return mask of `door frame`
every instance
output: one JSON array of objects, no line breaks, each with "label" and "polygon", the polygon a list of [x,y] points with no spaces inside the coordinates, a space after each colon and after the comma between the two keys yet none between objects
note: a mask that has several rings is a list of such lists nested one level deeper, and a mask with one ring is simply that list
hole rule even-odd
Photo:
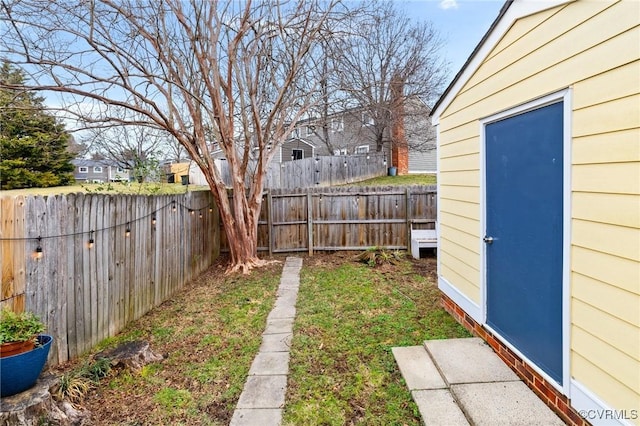
[{"label": "door frame", "polygon": [[[482,233],[479,240],[481,257],[481,287],[480,314],[483,326],[492,332],[501,342],[524,360],[555,388],[565,395],[569,396],[570,390],[570,263],[571,211],[571,136],[572,88],[567,88],[498,112],[480,119],[480,149],[481,209],[480,229]],[[487,171],[486,162],[486,136],[485,131],[488,124],[534,110],[558,102],[563,102],[563,221],[562,252],[563,259],[562,271],[562,385],[557,384],[552,378],[487,324],[487,266],[486,243],[482,240],[482,236],[486,235],[486,175]]]}]

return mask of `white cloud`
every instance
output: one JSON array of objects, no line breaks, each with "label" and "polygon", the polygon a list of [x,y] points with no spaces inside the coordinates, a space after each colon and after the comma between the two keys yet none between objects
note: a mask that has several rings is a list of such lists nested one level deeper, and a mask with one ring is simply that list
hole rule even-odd
[{"label": "white cloud", "polygon": [[444,10],[453,9],[457,9],[458,5],[457,0],[441,0],[439,4],[439,7]]}]

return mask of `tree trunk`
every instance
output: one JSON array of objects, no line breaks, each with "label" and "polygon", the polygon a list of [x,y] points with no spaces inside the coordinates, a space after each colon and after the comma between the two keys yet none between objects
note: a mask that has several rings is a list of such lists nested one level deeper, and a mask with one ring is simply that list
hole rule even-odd
[{"label": "tree trunk", "polygon": [[254,184],[255,191],[248,194],[245,192],[243,183],[233,177],[234,183],[234,190],[231,196],[220,176],[214,177],[211,169],[201,168],[209,184],[210,188],[218,207],[220,220],[227,238],[230,255],[230,260],[226,273],[241,272],[245,274],[249,273],[253,268],[265,265],[267,262],[258,258],[257,250],[258,238],[257,232],[262,200],[262,178],[259,184]]}]

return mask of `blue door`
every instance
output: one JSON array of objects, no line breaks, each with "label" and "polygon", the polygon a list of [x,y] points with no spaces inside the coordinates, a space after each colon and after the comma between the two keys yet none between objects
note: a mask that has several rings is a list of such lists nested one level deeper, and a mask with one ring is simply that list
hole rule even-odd
[{"label": "blue door", "polygon": [[486,144],[486,268],[487,324],[552,378],[562,385],[562,325],[563,203],[563,103],[559,102],[488,124],[485,128]]}]

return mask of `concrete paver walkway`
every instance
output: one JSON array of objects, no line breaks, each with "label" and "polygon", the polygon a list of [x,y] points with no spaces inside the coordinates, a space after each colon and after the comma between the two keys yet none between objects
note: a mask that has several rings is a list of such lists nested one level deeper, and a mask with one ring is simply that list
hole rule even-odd
[{"label": "concrete paver walkway", "polygon": [[282,412],[285,400],[289,359],[290,342],[292,338],[293,324],[296,312],[295,306],[300,282],[299,275],[303,259],[295,257],[287,257],[283,270],[275,304],[267,319],[267,324],[259,351],[252,364],[249,374],[230,423],[233,426],[252,426],[259,425],[264,426],[279,425],[282,420]]},{"label": "concrete paver walkway", "polygon": [[424,346],[398,347],[391,349],[426,425],[564,425],[561,419],[537,397],[493,351],[488,345],[478,338],[438,340],[425,341]]}]

